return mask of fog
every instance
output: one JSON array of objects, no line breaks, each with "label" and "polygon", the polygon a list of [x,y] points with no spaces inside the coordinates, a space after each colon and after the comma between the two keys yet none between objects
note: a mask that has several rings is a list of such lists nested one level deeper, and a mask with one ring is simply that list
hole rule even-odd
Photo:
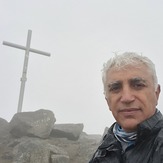
[{"label": "fog", "polygon": [[[48,57],[30,52],[24,98],[22,111],[34,111],[40,109],[47,109],[53,111],[57,120],[56,123],[84,123],[84,132],[102,134],[106,126],[110,126],[114,121],[111,113],[109,110],[103,95],[103,87],[101,79],[101,70],[104,63],[116,52],[134,51],[148,56],[156,65],[159,83],[163,86],[163,76],[162,72],[163,66],[162,62],[163,56],[163,21],[162,17],[163,13],[163,1],[141,0],[113,0],[88,0],[45,0],[47,1],[39,0],[17,0],[13,1],[7,0],[1,0],[0,11],[0,18],[1,22],[0,31],[0,72],[1,76],[0,93],[0,117],[10,121],[13,116],[17,111],[22,72],[25,52],[21,50],[2,45],[3,40],[24,46],[26,45],[27,33],[29,29],[32,30],[31,48],[37,49],[51,53],[51,57]],[[158,108],[163,112],[163,98],[161,92]]]}]

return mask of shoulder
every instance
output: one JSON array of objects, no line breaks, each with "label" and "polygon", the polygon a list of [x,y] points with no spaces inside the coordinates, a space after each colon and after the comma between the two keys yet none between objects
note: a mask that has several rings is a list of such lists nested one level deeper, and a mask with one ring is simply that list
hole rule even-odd
[{"label": "shoulder", "polygon": [[106,157],[108,148],[114,144],[115,144],[115,138],[112,132],[112,128],[113,124],[110,128],[105,128],[104,135],[103,133],[102,139],[97,149],[93,155],[93,156],[90,162],[88,163],[94,163],[96,159],[100,159],[99,158],[101,159]]},{"label": "shoulder", "polygon": [[153,162],[162,163],[163,161],[163,128],[162,126],[158,133],[156,137],[155,136],[155,140],[153,144],[153,151],[151,156],[151,160],[153,160]]},{"label": "shoulder", "polygon": [[[155,143],[154,143],[158,149],[160,145],[163,147],[163,127],[159,131],[155,139]],[[163,124],[162,124],[163,125]],[[162,144],[162,145],[161,144]]]}]

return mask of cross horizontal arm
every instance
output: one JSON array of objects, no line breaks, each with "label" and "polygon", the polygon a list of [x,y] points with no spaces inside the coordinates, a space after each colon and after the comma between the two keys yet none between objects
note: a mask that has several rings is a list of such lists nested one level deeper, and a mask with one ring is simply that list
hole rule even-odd
[{"label": "cross horizontal arm", "polygon": [[[21,45],[16,44],[4,41],[3,40],[3,45],[5,45],[13,47],[24,50],[26,50],[26,47]],[[43,55],[50,56],[50,53],[49,53],[42,51],[30,48],[29,51],[35,53],[42,54]]]}]

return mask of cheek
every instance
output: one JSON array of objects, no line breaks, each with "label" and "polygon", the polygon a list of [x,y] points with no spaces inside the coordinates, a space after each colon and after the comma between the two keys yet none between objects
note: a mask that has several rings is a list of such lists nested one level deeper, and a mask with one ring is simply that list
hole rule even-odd
[{"label": "cheek", "polygon": [[145,100],[147,104],[154,105],[156,106],[158,98],[155,92],[148,92],[150,93],[146,94],[145,98],[144,96],[144,102]]},{"label": "cheek", "polygon": [[114,106],[115,103],[113,98],[105,97],[107,103],[110,111],[113,111],[112,107],[113,108],[115,108],[115,104]]}]

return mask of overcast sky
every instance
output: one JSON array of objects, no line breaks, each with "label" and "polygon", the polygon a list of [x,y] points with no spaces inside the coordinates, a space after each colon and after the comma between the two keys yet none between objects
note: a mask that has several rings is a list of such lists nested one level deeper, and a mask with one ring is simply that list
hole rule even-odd
[{"label": "overcast sky", "polygon": [[[162,71],[163,67],[163,0],[66,0],[10,0],[0,0],[0,25],[0,73],[1,77],[0,82],[0,117],[10,121],[13,116],[17,111],[20,87],[20,79],[22,75],[23,66],[25,51],[2,45],[2,41],[6,41],[25,46],[27,37],[28,29],[32,30],[31,48],[37,49],[51,53],[50,57],[45,56],[33,53],[30,53],[29,60],[27,78],[22,111],[35,111],[39,109],[47,109],[53,111],[57,120],[56,123],[84,123],[84,131],[88,133],[95,133],[102,134],[106,126],[110,126],[114,121],[105,101],[103,93],[103,87],[101,79],[101,70],[104,63],[116,52],[134,51],[148,56],[156,64],[156,68],[158,75],[159,83],[163,86],[163,75]],[[163,95],[161,94],[158,108],[163,112]]]}]

